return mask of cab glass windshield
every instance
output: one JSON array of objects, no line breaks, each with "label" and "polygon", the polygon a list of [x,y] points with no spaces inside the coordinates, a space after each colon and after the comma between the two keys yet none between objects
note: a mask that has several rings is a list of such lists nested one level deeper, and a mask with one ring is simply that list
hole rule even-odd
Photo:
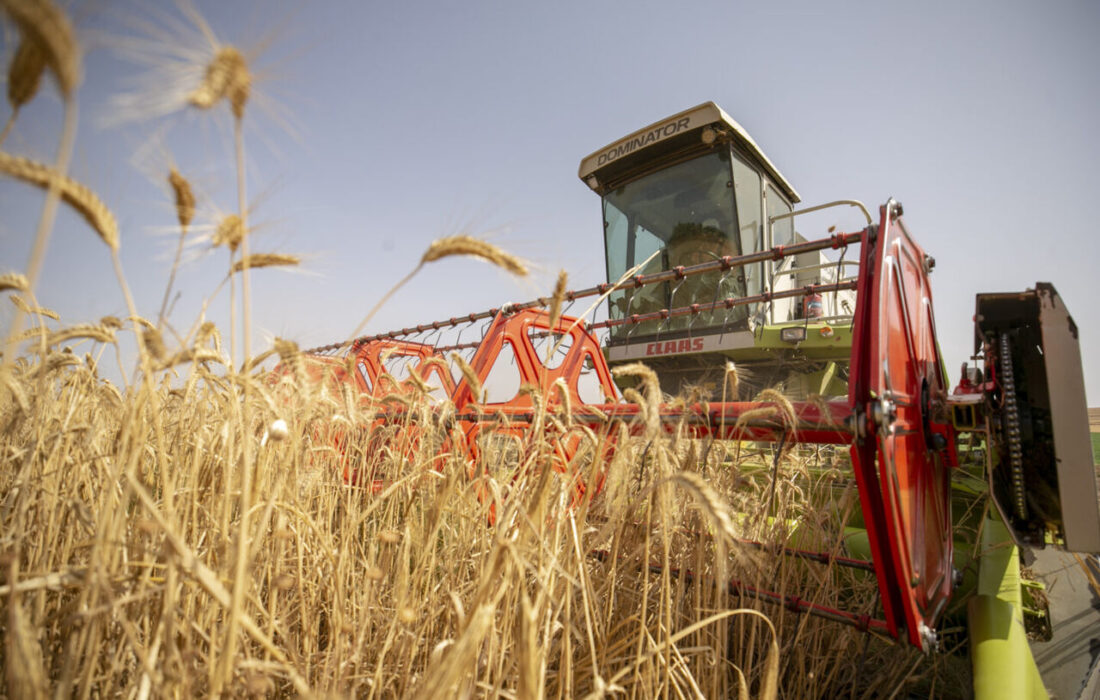
[{"label": "cab glass windshield", "polygon": [[[709,153],[650,174],[606,194],[603,201],[608,280],[614,282],[636,266],[642,266],[636,274],[649,274],[682,265],[689,266],[723,257],[741,255],[743,240],[753,241],[753,235],[744,236],[737,224],[738,197],[735,193],[731,155],[727,149],[718,149]],[[716,301],[745,294],[744,270],[726,271],[693,276],[671,284],[648,285],[639,289],[615,291],[609,298],[611,319]],[[746,313],[742,307],[657,322],[619,327],[612,334],[612,341],[647,336],[666,331],[694,330],[716,326],[729,326],[744,320]],[[759,182],[757,178],[757,206],[759,210]]]}]

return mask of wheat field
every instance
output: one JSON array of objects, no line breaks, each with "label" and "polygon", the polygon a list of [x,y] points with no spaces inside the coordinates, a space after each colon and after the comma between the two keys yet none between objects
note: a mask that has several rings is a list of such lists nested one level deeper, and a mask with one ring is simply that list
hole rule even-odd
[{"label": "wheat field", "polygon": [[[0,140],[0,173],[47,193],[31,256],[23,268],[1,271],[0,292],[18,307],[4,340],[0,376],[0,648],[7,697],[321,696],[326,697],[700,697],[819,698],[960,695],[957,664],[747,594],[758,588],[868,615],[877,613],[874,575],[783,555],[796,523],[799,548],[841,553],[844,522],[859,507],[855,486],[841,451],[687,439],[686,432],[608,425],[601,432],[579,427],[569,405],[538,400],[534,428],[521,437],[487,441],[475,455],[460,448],[443,406],[413,384],[394,420],[379,425],[377,414],[393,404],[309,380],[294,342],[252,349],[250,272],[299,264],[299,255],[252,251],[244,186],[244,137],[252,80],[246,57],[232,46],[214,46],[184,109],[228,112],[233,124],[238,210],[221,218],[212,242],[228,249],[231,321],[228,338],[202,315],[185,328],[170,328],[165,312],[182,249],[199,206],[185,173],[166,171],[180,234],[163,299],[133,299],[118,254],[126,235],[94,190],[67,175],[75,123],[74,85],[82,68],[77,33],[63,10],[47,0],[0,0],[20,43],[8,56],[9,119]],[[36,303],[35,291],[54,214],[62,205],[77,212],[110,251],[128,316],[70,323]],[[56,88],[66,115],[56,163],[45,164],[2,149],[21,108],[41,90]],[[433,242],[411,274],[446,255],[476,255],[515,274],[525,274],[524,263],[482,240],[466,236]],[[563,470],[552,468],[557,433],[583,431],[585,447]],[[137,367],[114,382],[102,366],[126,344],[136,347]],[[634,395],[651,413],[662,398],[652,384]],[[349,468],[378,480],[376,489],[346,478]],[[578,496],[577,482],[604,485]]]}]

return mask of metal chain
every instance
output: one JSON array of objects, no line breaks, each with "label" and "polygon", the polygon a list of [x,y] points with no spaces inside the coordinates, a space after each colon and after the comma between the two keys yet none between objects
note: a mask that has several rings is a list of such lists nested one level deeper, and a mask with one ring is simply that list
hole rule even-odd
[{"label": "metal chain", "polygon": [[1004,399],[1003,427],[1009,453],[1010,483],[1015,514],[1017,518],[1023,520],[1027,518],[1024,476],[1022,460],[1022,439],[1013,370],[1009,337],[1007,332],[1001,334],[1000,341],[1001,385]]}]

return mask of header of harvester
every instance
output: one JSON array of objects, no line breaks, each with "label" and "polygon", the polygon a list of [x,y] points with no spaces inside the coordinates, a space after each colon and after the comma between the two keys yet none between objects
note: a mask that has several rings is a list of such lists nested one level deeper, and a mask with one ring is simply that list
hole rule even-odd
[{"label": "header of harvester", "polygon": [[649,170],[654,164],[667,156],[673,159],[711,146],[718,141],[731,141],[762,168],[794,204],[802,200],[793,187],[779,172],[743,127],[713,102],[707,102],[645,127],[594,152],[581,161],[578,175],[591,188],[601,194],[613,185]]}]

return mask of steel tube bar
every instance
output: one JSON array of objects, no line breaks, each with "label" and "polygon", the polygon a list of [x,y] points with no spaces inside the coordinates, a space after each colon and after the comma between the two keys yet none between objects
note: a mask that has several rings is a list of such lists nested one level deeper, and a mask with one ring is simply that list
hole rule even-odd
[{"label": "steel tube bar", "polygon": [[[691,266],[681,266],[648,275],[636,275],[617,284],[606,283],[579,290],[565,292],[564,298],[568,301],[599,295],[618,289],[629,289],[715,271],[728,271],[734,268],[768,260],[778,260],[795,255],[827,249],[838,249],[863,241],[864,231],[850,233],[837,233],[825,238],[792,245],[776,246],[760,252],[738,256],[729,256]],[[531,301],[506,305],[501,307],[383,333],[325,345],[303,351],[309,353],[323,353],[376,340],[394,339],[405,336],[493,318],[501,312],[507,313],[532,308],[549,306],[551,300],[545,296]]]}]

